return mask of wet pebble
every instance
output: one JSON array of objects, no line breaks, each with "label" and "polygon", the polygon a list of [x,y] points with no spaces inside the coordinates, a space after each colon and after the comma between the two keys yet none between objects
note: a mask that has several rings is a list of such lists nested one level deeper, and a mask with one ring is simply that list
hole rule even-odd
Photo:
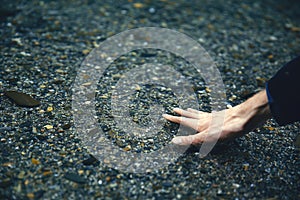
[{"label": "wet pebble", "polygon": [[87,159],[82,161],[83,164],[86,165],[91,165],[97,162],[98,161],[94,156],[90,155],[91,156]]},{"label": "wet pebble", "polygon": [[40,101],[37,100],[33,98],[29,95],[21,92],[13,91],[6,91],[3,93],[15,103],[20,106],[27,107],[35,107],[40,105]]},{"label": "wet pebble", "polygon": [[86,179],[79,175],[75,173],[71,172],[67,172],[64,177],[69,180],[74,182],[82,184],[86,183]]}]

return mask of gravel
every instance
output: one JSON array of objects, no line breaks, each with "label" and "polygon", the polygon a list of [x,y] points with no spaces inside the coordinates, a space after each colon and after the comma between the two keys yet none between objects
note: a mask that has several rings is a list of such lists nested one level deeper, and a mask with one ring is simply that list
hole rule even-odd
[{"label": "gravel", "polygon": [[[0,199],[251,199],[299,199],[300,184],[299,155],[299,122],[279,128],[274,120],[269,120],[266,124],[243,137],[230,142],[218,144],[209,155],[203,158],[199,158],[199,147],[195,146],[189,147],[177,160],[166,167],[142,174],[130,173],[108,167],[105,160],[97,160],[82,144],[75,130],[72,112],[72,85],[82,62],[87,55],[104,40],[117,33],[133,28],[151,26],[169,28],[186,34],[201,44],[208,52],[216,63],[224,81],[226,92],[226,106],[237,105],[264,87],[264,83],[285,63],[295,57],[300,50],[300,22],[299,3],[292,1],[247,1],[230,0],[225,2],[220,0],[206,1],[173,1],[169,0],[155,1],[79,1],[12,1],[4,0],[0,7],[0,159]],[[193,85],[201,110],[210,111],[210,91],[200,77],[196,77],[192,67],[180,57],[161,50],[137,50],[119,58],[107,70],[107,76],[98,83],[96,97],[99,123],[107,138],[124,151],[147,154],[163,148],[176,133],[177,125],[163,121],[163,128],[153,137],[132,137],[119,130],[111,117],[110,108],[107,103],[112,97],[112,87],[130,67],[145,63],[164,64],[173,66],[185,76]],[[135,87],[135,98],[129,96],[132,121],[146,128],[152,123],[149,115],[151,106],[159,104],[164,112],[172,113],[171,108],[178,105],[178,100],[169,88],[163,86],[139,85]],[[37,107],[21,107],[14,103],[5,95],[5,91],[17,91],[29,95],[39,101]]]}]

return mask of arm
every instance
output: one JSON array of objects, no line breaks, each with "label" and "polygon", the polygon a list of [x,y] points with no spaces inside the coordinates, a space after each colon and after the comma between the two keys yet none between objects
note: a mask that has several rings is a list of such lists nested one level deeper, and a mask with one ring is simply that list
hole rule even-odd
[{"label": "arm", "polygon": [[[296,121],[300,121],[300,56],[299,56],[282,67],[268,82],[266,86],[266,90],[261,91],[243,103],[232,108],[219,112],[220,116],[225,112],[224,122],[221,130],[221,134],[219,139],[219,132],[208,131],[212,117],[212,114],[198,111],[191,109],[183,110],[178,108],[174,109],[175,112],[181,115],[181,117],[174,116],[166,114],[162,116],[168,120],[188,126],[198,131],[198,134],[187,136],[180,136],[173,138],[172,142],[174,143],[183,145],[201,143],[205,141],[222,140],[235,138],[247,133],[263,124],[267,119],[273,116],[280,125],[285,125]],[[213,117],[219,117],[217,115]]]}]

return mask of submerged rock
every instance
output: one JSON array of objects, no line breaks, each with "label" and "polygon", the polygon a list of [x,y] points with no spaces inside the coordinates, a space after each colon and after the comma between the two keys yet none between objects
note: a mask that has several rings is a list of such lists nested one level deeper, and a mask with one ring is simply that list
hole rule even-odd
[{"label": "submerged rock", "polygon": [[86,179],[82,177],[77,174],[70,172],[69,172],[65,174],[65,178],[69,180],[77,183],[82,183],[80,184],[86,183]]},{"label": "submerged rock", "polygon": [[6,91],[3,93],[15,103],[20,106],[25,107],[35,107],[40,105],[40,101],[37,100],[31,97],[30,95],[23,93],[15,91]]}]

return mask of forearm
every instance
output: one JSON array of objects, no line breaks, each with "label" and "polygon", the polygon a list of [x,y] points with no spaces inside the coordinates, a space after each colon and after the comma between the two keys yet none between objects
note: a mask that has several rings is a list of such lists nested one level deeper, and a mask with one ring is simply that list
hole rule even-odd
[{"label": "forearm", "polygon": [[249,132],[263,124],[267,119],[271,118],[271,112],[269,106],[266,90],[263,90],[256,94],[252,97],[248,99],[248,100],[237,106],[237,112],[239,116],[244,118],[244,125],[243,127],[244,131],[242,132]]}]

